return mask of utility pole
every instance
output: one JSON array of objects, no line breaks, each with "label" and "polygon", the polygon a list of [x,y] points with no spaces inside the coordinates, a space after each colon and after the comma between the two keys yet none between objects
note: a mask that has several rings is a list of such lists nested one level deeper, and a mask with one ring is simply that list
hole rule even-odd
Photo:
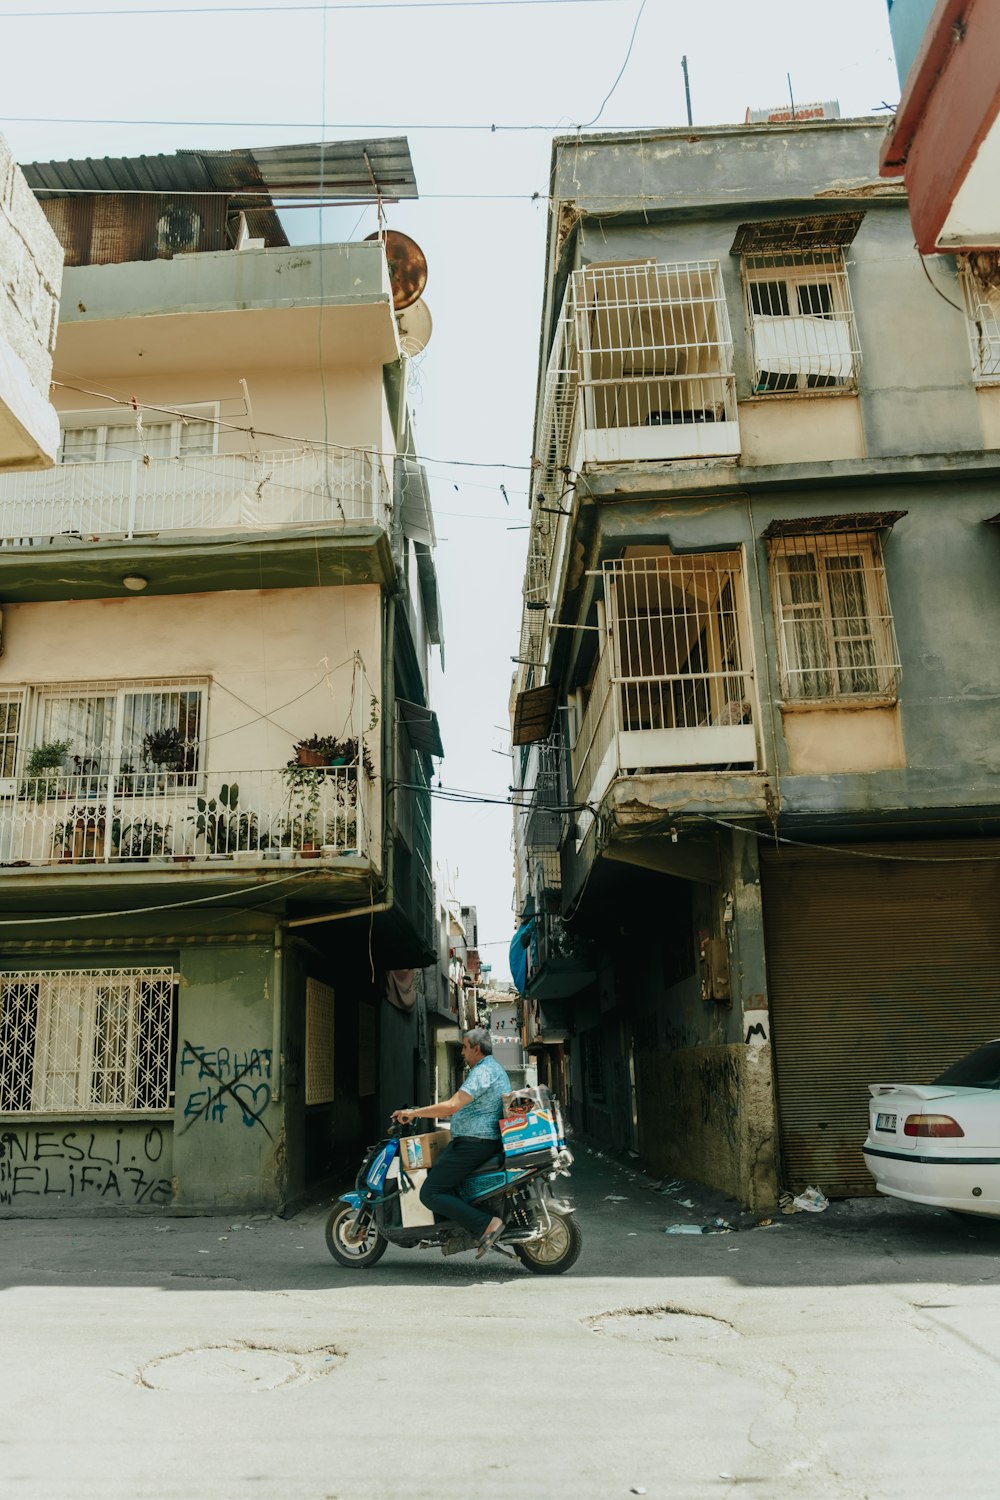
[{"label": "utility pole", "polygon": [[681,65],[684,78],[687,118],[687,122],[689,127],[693,125],[691,102],[691,98],[689,81],[687,56],[683,55],[681,61]]}]

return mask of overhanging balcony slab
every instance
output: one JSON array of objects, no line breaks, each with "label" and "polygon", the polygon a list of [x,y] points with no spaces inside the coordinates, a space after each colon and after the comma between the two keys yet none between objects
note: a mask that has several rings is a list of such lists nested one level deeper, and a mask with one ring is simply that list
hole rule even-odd
[{"label": "overhanging balcony slab", "polygon": [[377,242],[353,244],[220,252],[179,256],[175,259],[69,268],[65,275],[55,364],[57,379],[71,379],[66,372],[86,369],[88,377],[203,370],[227,367],[311,368],[322,353],[323,364],[393,363],[400,353],[385,254]]},{"label": "overhanging balcony slab", "polygon": [[122,577],[137,574],[149,580],[143,595],[189,594],[240,589],[276,589],[377,583],[387,587],[395,574],[387,532],[376,526],[359,528],[328,527],[302,532],[259,531],[223,534],[206,539],[204,535],[137,536],[131,540],[107,542],[55,537],[45,546],[0,547],[0,598],[10,602],[126,597]]}]

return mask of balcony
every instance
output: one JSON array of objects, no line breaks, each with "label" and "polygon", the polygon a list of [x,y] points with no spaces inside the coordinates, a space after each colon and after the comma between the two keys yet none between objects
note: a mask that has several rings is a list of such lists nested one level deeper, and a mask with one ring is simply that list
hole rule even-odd
[{"label": "balcony", "polygon": [[0,475],[0,547],[79,548],[98,542],[127,541],[162,535],[239,533],[314,527],[388,526],[391,495],[379,455],[358,448],[327,454],[310,451],[277,451],[256,456],[199,454],[192,457],[63,464],[45,471]]},{"label": "balcony", "polygon": [[41,866],[56,872],[92,867],[123,869],[144,864],[197,864],[231,861],[257,866],[269,862],[325,861],[352,856],[374,866],[379,863],[379,834],[374,812],[374,785],[355,767],[322,767],[291,788],[276,770],[213,771],[210,776],[183,771],[118,774],[51,775],[17,781],[13,794],[0,801],[0,864],[6,871]]},{"label": "balcony", "polygon": [[[560,916],[546,910],[539,910],[531,920],[530,941],[526,951],[526,994],[534,1000],[555,1001],[567,999],[588,988],[596,980],[596,973],[590,961],[577,942],[568,932]],[[548,1040],[560,1039],[549,1036]]]},{"label": "balcony", "polygon": [[535,489],[551,503],[565,486],[564,471],[590,464],[655,461],[738,455],[740,448],[731,334],[719,262],[654,263],[650,262],[589,266],[573,273],[565,295],[546,374],[538,438],[539,471]]},{"label": "balcony", "polygon": [[663,553],[619,559],[604,566],[605,597],[601,643],[571,755],[571,772],[576,803],[598,803],[618,776],[624,773],[688,772],[698,770],[758,769],[757,711],[741,553],[675,556]]}]

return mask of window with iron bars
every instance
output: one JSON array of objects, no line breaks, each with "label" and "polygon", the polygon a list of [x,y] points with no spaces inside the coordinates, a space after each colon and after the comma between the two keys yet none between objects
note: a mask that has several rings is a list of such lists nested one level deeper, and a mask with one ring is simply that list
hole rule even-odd
[{"label": "window with iron bars", "polygon": [[79,412],[63,414],[59,460],[61,464],[91,463],[149,457],[177,458],[215,453],[217,442],[219,409],[217,404],[205,403],[187,408],[187,415],[151,414],[151,420],[138,422],[133,412]]},{"label": "window with iron bars", "polygon": [[974,376],[979,382],[1000,381],[1000,258],[995,254],[978,253],[960,258],[959,279],[965,305]]},{"label": "window with iron bars", "polygon": [[720,422],[736,418],[731,389],[732,345],[719,265],[714,261],[682,263],[596,264],[574,273],[573,293],[586,427],[592,429],[662,426]]},{"label": "window with iron bars", "polygon": [[619,710],[621,726],[625,731],[741,725],[753,722],[749,643],[742,603],[742,557],[740,553],[673,554],[658,551],[607,562],[604,567],[607,599],[614,627],[615,676],[620,686]]},{"label": "window with iron bars", "polygon": [[843,249],[813,251],[742,255],[741,262],[753,359],[753,387],[755,394],[854,389],[861,357]]},{"label": "window with iron bars", "polygon": [[845,531],[828,534],[782,535],[768,542],[779,651],[779,671],[782,695],[788,701],[839,700],[865,698],[895,699],[901,675],[878,533]]},{"label": "window with iron bars", "polygon": [[65,970],[18,972],[0,975],[0,1113],[83,1111],[89,1113],[167,1110],[172,1104],[174,1062],[172,1040],[177,975],[169,968],[102,970]]},{"label": "window with iron bars", "polygon": [[[10,777],[19,747],[25,756],[34,746],[67,744],[60,767],[46,774],[57,780],[72,777],[75,792],[98,791],[101,778],[113,776],[123,794],[145,791],[151,778],[170,772],[173,788],[196,786],[202,767],[206,686],[200,682],[115,682],[59,684],[18,691],[17,697],[0,703],[0,754],[4,754],[0,777]],[[14,791],[14,784],[0,782],[0,790]],[[20,728],[27,723],[32,727],[22,737]]]}]

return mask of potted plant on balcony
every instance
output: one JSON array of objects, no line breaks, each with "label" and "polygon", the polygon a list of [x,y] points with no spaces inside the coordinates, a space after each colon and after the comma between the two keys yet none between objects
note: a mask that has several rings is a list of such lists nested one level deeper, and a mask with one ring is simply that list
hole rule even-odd
[{"label": "potted plant on balcony", "polygon": [[209,858],[228,858],[240,853],[256,853],[268,847],[270,842],[268,835],[261,832],[257,813],[251,809],[241,809],[239,805],[239,784],[235,782],[221,786],[215,797],[199,796],[196,800],[196,810],[190,819],[194,824],[196,839]]},{"label": "potted plant on balcony", "polygon": [[[85,802],[73,806],[66,818],[57,823],[52,835],[53,848],[58,850],[60,863],[92,862],[104,856],[105,836],[107,829],[107,810],[105,804]],[[119,854],[122,830],[119,808],[113,808],[112,813],[110,852],[114,855]]]},{"label": "potted plant on balcony", "polygon": [[167,834],[162,825],[147,816],[136,819],[121,830],[121,837],[118,856],[136,861],[146,861],[152,856],[162,855],[167,848]]},{"label": "potted plant on balcony", "polygon": [[49,800],[59,794],[59,783],[70,744],[70,740],[57,740],[41,743],[33,747],[28,756],[19,793],[22,798],[39,802]]}]

